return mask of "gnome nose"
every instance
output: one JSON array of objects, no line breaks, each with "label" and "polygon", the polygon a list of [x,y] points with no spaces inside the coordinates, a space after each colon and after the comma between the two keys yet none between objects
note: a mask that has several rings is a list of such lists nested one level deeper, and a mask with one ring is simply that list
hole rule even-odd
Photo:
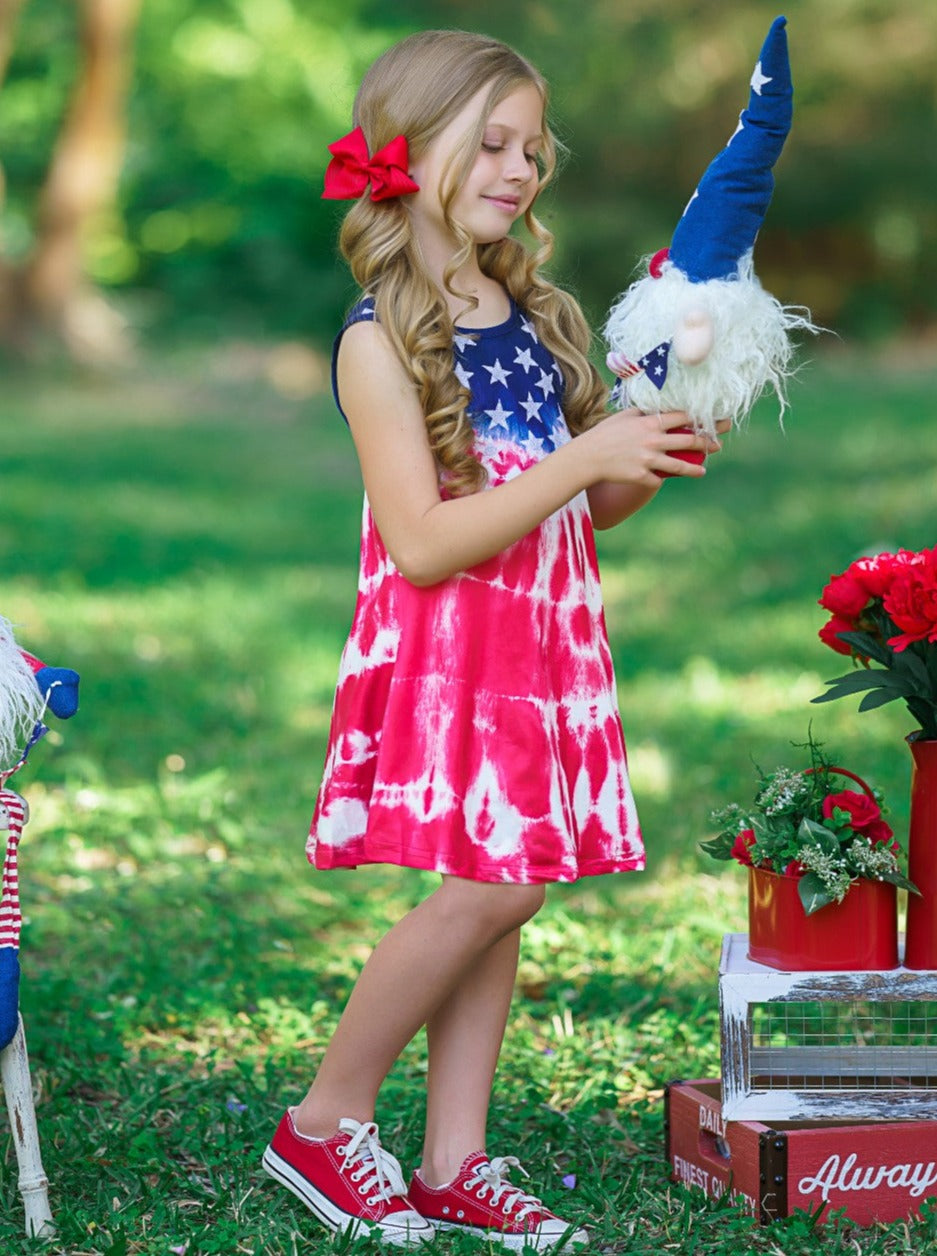
[{"label": "gnome nose", "polygon": [[706,359],[712,349],[714,341],[714,331],[712,317],[703,307],[693,306],[684,313],[674,333],[672,347],[677,359],[685,365],[692,366],[698,365]]}]

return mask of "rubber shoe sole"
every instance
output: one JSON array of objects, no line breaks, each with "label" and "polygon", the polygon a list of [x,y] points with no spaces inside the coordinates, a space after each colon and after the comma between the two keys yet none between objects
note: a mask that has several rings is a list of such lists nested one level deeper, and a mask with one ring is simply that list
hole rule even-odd
[{"label": "rubber shoe sole", "polygon": [[433,1226],[416,1213],[412,1213],[413,1220],[391,1225],[367,1221],[344,1211],[268,1145],[262,1157],[262,1166],[266,1173],[289,1190],[332,1232],[350,1232],[354,1238],[364,1235],[373,1235],[388,1243],[403,1246],[418,1246],[434,1237]]},{"label": "rubber shoe sole", "polygon": [[558,1234],[547,1234],[535,1232],[511,1233],[478,1227],[462,1223],[428,1219],[428,1224],[439,1231],[456,1231],[469,1234],[514,1251],[532,1250],[540,1251],[573,1252],[589,1242],[586,1230],[569,1228]]}]

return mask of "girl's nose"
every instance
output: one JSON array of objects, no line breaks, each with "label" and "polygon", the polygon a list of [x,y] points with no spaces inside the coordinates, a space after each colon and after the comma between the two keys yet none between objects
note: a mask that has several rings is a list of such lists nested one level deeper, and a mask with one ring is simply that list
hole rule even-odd
[{"label": "girl's nose", "polygon": [[533,167],[523,151],[508,150],[508,154],[504,173],[506,178],[513,181],[526,183],[533,175]]}]

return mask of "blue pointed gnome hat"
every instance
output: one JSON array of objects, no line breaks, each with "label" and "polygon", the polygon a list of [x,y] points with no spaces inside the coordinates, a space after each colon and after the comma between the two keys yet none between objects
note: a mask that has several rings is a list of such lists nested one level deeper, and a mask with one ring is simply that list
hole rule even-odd
[{"label": "blue pointed gnome hat", "polygon": [[771,25],[752,77],[748,108],[742,112],[738,128],[721,153],[710,163],[674,232],[668,259],[693,282],[732,278],[737,274],[741,257],[751,250],[771,199],[774,183],[772,169],[784,145],[792,120],[792,88],[786,36],[786,18],[779,15]]}]

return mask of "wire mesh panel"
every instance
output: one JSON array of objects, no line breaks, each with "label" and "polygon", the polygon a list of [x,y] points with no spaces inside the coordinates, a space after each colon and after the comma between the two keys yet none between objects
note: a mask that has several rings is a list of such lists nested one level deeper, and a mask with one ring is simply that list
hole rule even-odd
[{"label": "wire mesh panel", "polygon": [[817,1090],[836,1089],[896,1089],[937,1087],[937,1002],[876,1002],[860,999],[849,1002],[776,1002],[751,1006],[751,1076],[755,1085]]},{"label": "wire mesh panel", "polygon": [[912,972],[902,969],[884,972],[782,973],[747,960],[747,935],[733,934],[725,937],[720,975],[724,1115],[728,1119],[885,1119],[937,1117],[937,972]]}]

